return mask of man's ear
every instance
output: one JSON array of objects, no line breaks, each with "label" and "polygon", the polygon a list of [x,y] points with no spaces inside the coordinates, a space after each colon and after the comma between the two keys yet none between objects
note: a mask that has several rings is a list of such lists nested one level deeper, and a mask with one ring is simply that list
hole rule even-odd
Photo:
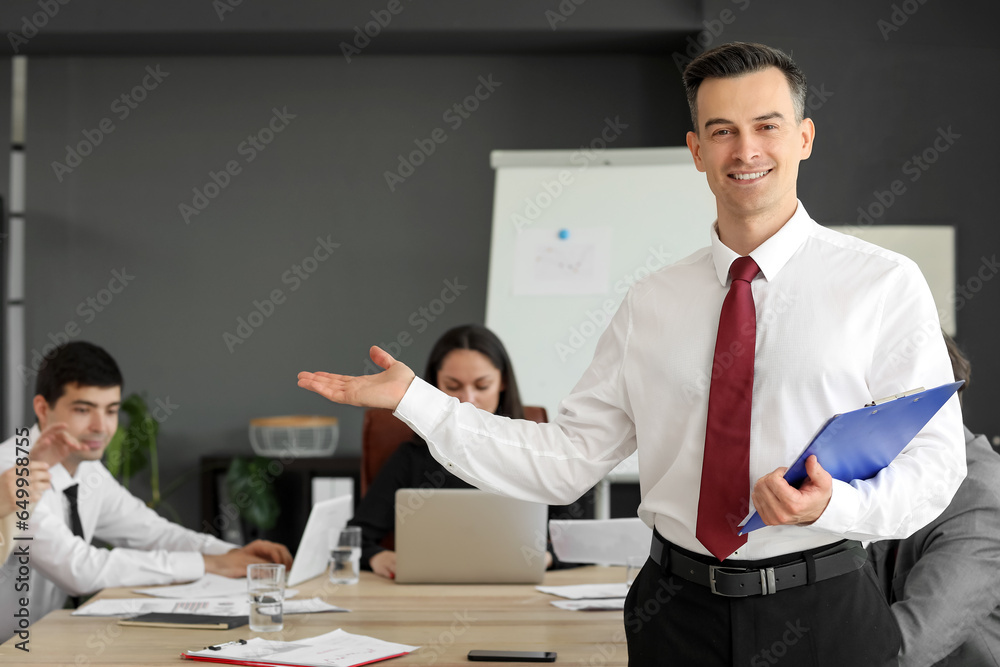
[{"label": "man's ear", "polygon": [[45,399],[42,395],[38,394],[33,397],[32,406],[38,421],[39,427],[42,431],[46,426],[47,420],[49,415],[50,407]]},{"label": "man's ear", "polygon": [[809,158],[812,152],[815,135],[815,125],[811,118],[804,118],[800,126],[800,130],[802,139],[802,151],[800,157],[803,160]]},{"label": "man's ear", "polygon": [[706,172],[700,154],[700,141],[698,136],[694,131],[689,131],[686,136],[686,143],[691,153],[696,167],[699,172]]}]

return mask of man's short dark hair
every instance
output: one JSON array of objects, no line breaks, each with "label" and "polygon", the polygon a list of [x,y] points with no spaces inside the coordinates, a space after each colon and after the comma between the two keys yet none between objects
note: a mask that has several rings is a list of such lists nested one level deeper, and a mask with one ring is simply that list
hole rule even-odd
[{"label": "man's short dark hair", "polygon": [[35,393],[42,396],[49,405],[54,405],[64,393],[66,385],[75,384],[104,388],[123,386],[123,379],[117,363],[105,350],[89,342],[77,341],[62,345],[46,358],[37,375]]},{"label": "man's short dark hair", "polygon": [[778,68],[785,76],[791,92],[797,123],[801,123],[805,115],[805,104],[807,89],[805,76],[789,55],[775,48],[756,43],[732,42],[712,49],[694,59],[684,70],[683,79],[695,133],[699,131],[697,117],[697,92],[704,79],[738,77],[757,72],[772,67]]}]

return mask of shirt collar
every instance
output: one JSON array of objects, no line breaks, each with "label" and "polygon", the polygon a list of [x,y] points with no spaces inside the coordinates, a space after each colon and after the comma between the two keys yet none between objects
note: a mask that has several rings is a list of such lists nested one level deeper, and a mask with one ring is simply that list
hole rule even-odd
[{"label": "shirt collar", "polygon": [[[772,280],[806,239],[812,221],[801,202],[797,200],[796,212],[776,233],[755,249],[750,254],[760,268],[765,279]],[[720,241],[717,221],[711,227],[711,252],[718,278],[724,287],[728,284],[730,265],[740,256]]]}]

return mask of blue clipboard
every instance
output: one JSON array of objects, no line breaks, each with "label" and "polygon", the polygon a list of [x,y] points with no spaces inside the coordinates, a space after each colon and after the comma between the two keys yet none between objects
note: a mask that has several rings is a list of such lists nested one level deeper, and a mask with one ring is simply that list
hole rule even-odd
[{"label": "blue clipboard", "polygon": [[[872,405],[835,416],[828,420],[783,477],[790,485],[797,488],[806,480],[805,462],[808,457],[815,454],[819,462],[835,479],[847,482],[872,478],[892,461],[910,442],[960,387],[964,381],[958,381]],[[766,526],[755,511],[740,529],[739,536]]]}]

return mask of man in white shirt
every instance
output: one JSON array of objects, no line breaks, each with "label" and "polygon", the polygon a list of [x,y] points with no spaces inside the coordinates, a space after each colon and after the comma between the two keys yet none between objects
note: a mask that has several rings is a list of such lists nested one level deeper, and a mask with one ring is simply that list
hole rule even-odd
[{"label": "man in white shirt", "polygon": [[[100,460],[117,427],[123,379],[116,363],[106,351],[87,342],[71,342],[55,350],[39,370],[33,406],[38,422],[26,435],[23,430],[0,446],[0,472],[24,464],[24,448],[32,453],[56,449],[69,452],[61,462],[49,468],[51,489],[36,504],[28,520],[30,540],[19,541],[0,571],[0,641],[5,641],[51,611],[63,607],[68,596],[78,596],[114,586],[141,586],[191,581],[209,572],[232,577],[245,577],[246,564],[264,562],[291,564],[291,556],[285,546],[258,540],[242,548],[168,522],[127,491],[111,475]],[[117,547],[111,550],[90,546],[93,537]],[[30,564],[30,574],[24,578],[20,565]]]},{"label": "man in white shirt", "polygon": [[[641,501],[638,514],[655,531],[650,556],[624,604],[630,665],[680,665],[879,665],[895,659],[901,636],[858,542],[909,535],[944,510],[965,475],[961,413],[954,397],[891,464],[871,480],[835,482],[812,456],[807,463],[808,480],[796,490],[781,475],[828,417],[919,386],[932,387],[953,380],[930,291],[915,264],[904,257],[817,225],[796,197],[797,166],[812,153],[815,127],[804,115],[806,79],[788,55],[764,45],[732,43],[707,52],[689,64],[684,76],[694,129],[686,138],[697,168],[704,173],[717,200],[717,220],[708,231],[711,245],[635,284],[600,339],[593,362],[549,425],[497,419],[439,393],[378,347],[371,358],[387,371],[359,378],[322,373],[301,373],[298,384],[340,403],[389,408],[426,440],[434,456],[452,473],[481,488],[538,502],[568,503],[638,448]],[[733,403],[709,410],[715,389],[732,380],[730,369],[746,365],[748,347],[750,380],[732,393]],[[709,434],[718,439],[716,420],[746,411],[745,430],[721,431],[732,455],[710,455]],[[733,540],[750,501],[768,527]],[[701,521],[723,526],[732,547],[706,546]],[[741,506],[724,514],[699,508],[736,490]],[[721,485],[702,481],[742,457],[746,472],[725,476]],[[753,301],[723,330],[731,295]],[[715,347],[734,331],[751,336],[749,343]]]}]

